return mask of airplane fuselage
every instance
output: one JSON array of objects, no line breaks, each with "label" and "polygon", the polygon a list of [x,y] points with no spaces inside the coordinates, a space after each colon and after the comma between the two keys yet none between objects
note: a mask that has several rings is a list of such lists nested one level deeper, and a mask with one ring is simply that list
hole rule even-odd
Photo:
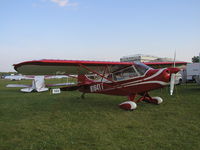
[{"label": "airplane fuselage", "polygon": [[169,85],[170,77],[170,75],[167,69],[148,69],[145,74],[141,76],[135,77],[130,78],[125,80],[112,82],[108,81],[104,82],[97,82],[91,81],[91,84],[86,85],[79,89],[79,91],[86,93],[96,93],[113,95],[126,96],[128,96],[132,94],[142,93],[146,91],[149,91],[157,89],[162,88],[167,85]]}]

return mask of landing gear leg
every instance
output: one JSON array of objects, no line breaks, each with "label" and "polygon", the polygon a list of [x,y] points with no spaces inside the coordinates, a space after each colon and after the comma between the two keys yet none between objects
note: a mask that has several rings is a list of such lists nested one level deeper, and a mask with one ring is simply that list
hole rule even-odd
[{"label": "landing gear leg", "polygon": [[141,97],[137,100],[135,100],[136,94],[132,95],[131,95],[128,97],[129,101],[124,102],[120,104],[119,105],[120,108],[127,110],[132,110],[136,109],[137,105],[136,103],[138,103],[142,101],[149,102],[147,103],[159,104],[163,102],[162,98],[158,97],[152,97],[146,92],[144,93],[140,93],[139,95],[143,96]]},{"label": "landing gear leg", "polygon": [[158,104],[162,103],[163,101],[164,100],[160,97],[152,97],[147,93],[143,93],[145,94],[140,94],[143,96],[137,101],[144,101],[149,103]]}]

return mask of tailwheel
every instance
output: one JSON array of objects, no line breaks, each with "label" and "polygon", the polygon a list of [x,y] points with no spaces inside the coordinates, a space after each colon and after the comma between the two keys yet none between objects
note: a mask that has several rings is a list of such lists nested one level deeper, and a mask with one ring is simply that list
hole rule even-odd
[{"label": "tailwheel", "polygon": [[137,104],[135,102],[131,101],[128,101],[124,102],[120,104],[119,105],[120,108],[122,109],[129,110],[133,110],[137,108]]},{"label": "tailwheel", "polygon": [[81,95],[81,99],[85,99],[85,93],[82,93]]}]

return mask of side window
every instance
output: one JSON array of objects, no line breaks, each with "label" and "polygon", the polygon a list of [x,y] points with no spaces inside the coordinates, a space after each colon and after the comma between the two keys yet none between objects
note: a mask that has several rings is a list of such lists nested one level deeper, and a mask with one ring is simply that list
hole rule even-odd
[{"label": "side window", "polygon": [[120,71],[119,71],[113,74],[113,76],[114,80],[118,81],[123,80],[122,72]]},{"label": "side window", "polygon": [[132,65],[131,67],[118,71],[114,73],[113,74],[113,78],[115,81],[119,81],[131,78],[139,76],[138,75],[138,74],[133,67]]},{"label": "side window", "polygon": [[123,70],[123,75],[125,79],[134,77],[138,76],[138,75],[133,68],[134,67],[130,67],[128,68]]}]

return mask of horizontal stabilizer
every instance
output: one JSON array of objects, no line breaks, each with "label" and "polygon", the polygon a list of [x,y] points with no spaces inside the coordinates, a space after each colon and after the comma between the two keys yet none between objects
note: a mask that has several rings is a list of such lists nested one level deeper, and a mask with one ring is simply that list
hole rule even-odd
[{"label": "horizontal stabilizer", "polygon": [[27,88],[21,89],[21,92],[24,92],[29,93],[34,91],[41,92],[48,91],[48,88],[42,88],[38,90],[36,90],[31,87],[32,88]]},{"label": "horizontal stabilizer", "polygon": [[20,87],[25,88],[31,87],[31,85],[27,85],[19,84],[9,84],[5,86],[8,87],[14,87],[12,88],[16,87]]},{"label": "horizontal stabilizer", "polygon": [[47,88],[41,88],[36,90],[38,91],[36,92],[44,92],[50,90]]},{"label": "horizontal stabilizer", "polygon": [[22,89],[19,91],[24,92],[29,93],[33,91],[35,89],[31,88],[26,88]]},{"label": "horizontal stabilizer", "polygon": [[70,83],[62,83],[54,84],[50,84],[46,85],[46,87],[50,87],[61,86],[65,86],[74,85],[76,83],[72,82]]}]

